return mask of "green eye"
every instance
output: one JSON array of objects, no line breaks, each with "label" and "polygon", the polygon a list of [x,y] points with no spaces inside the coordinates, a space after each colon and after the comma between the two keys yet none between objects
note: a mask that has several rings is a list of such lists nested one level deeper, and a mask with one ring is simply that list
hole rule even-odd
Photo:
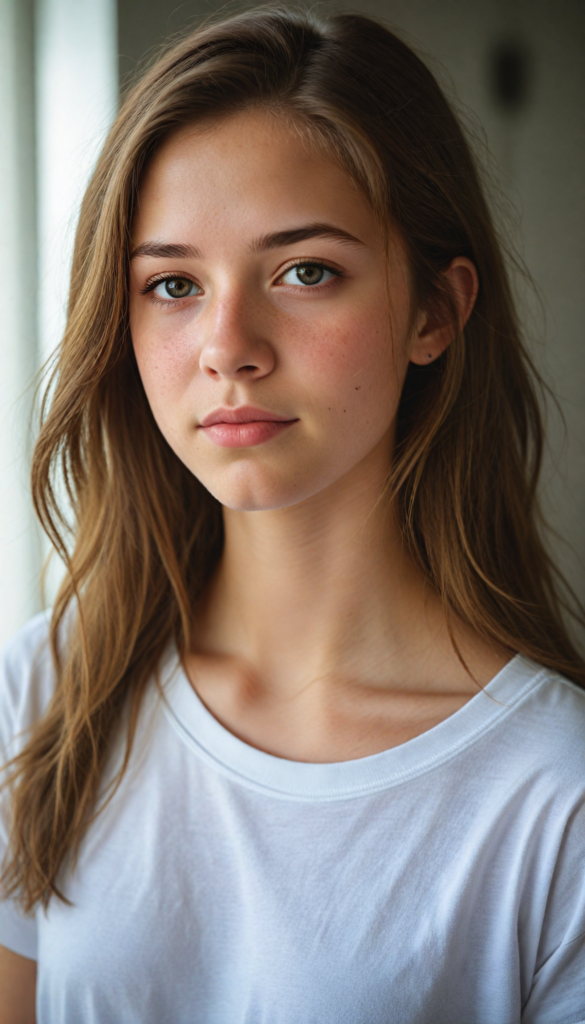
[{"label": "green eye", "polygon": [[201,289],[192,281],[186,278],[174,277],[160,281],[154,289],[154,294],[163,299],[179,299],[198,294]]},{"label": "green eye", "polygon": [[306,285],[312,285],[320,283],[324,275],[324,271],[323,267],[307,265],[298,267],[296,273],[299,280]]},{"label": "green eye", "polygon": [[284,284],[293,285],[314,286],[324,282],[337,275],[331,270],[321,264],[311,263],[299,264],[290,268],[283,276],[281,280]]}]

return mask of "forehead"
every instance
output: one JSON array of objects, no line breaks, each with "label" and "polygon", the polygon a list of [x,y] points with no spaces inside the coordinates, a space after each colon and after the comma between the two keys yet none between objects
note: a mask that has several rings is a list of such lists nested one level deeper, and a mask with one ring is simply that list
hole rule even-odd
[{"label": "forehead", "polygon": [[133,232],[133,242],[192,232],[216,232],[225,228],[238,233],[253,235],[302,222],[343,222],[340,226],[371,244],[380,232],[371,206],[346,171],[321,149],[313,146],[285,119],[263,111],[247,111],[214,124],[182,129],[165,142],[152,158],[141,183]]}]

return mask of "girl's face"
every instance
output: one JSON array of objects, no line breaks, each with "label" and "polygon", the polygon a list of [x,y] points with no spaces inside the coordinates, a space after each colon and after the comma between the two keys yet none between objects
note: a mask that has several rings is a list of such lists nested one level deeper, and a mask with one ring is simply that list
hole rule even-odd
[{"label": "girl's face", "polygon": [[309,150],[287,124],[259,111],[236,115],[212,128],[184,130],[170,139],[154,156],[142,184],[132,240],[130,315],[133,344],[146,395],[159,428],[178,457],[222,504],[237,510],[277,509],[303,501],[373,461],[385,473],[390,466],[394,420],[412,346],[408,328],[410,305],[406,261],[402,246],[394,239],[388,265],[381,233],[372,209],[346,173],[325,155]]}]

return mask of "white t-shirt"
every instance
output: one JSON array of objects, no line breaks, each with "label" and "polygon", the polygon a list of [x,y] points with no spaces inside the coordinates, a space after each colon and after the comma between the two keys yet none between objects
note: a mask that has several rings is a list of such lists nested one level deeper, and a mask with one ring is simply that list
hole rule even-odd
[{"label": "white t-shirt", "polygon": [[[268,755],[238,740],[205,709],[170,651],[162,670],[167,703],[161,702],[153,682],[144,705],[131,766],[116,796],[86,834],[77,870],[62,881],[72,907],[57,900],[28,920],[10,902],[0,903],[0,943],[38,962],[37,1024],[513,1024],[574,1024],[585,1020],[585,692],[519,656],[451,718],[409,742],[373,756],[335,764],[297,763]],[[15,749],[13,737],[31,724],[47,704],[53,684],[46,642],[47,622],[41,615],[21,631],[5,651],[0,688],[0,751],[5,757]],[[5,845],[8,812],[4,799],[1,840]]]}]

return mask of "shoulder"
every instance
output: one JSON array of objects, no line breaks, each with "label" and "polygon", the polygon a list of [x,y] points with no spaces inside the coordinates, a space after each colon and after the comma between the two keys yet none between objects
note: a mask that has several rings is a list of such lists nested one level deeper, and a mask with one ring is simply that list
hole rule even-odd
[{"label": "shoulder", "polygon": [[546,788],[549,785],[568,796],[571,791],[574,797],[585,794],[585,690],[553,671],[524,658],[517,658],[514,665],[518,690],[514,697],[511,686],[506,694],[496,695],[503,703],[502,737],[509,757],[520,767]]},{"label": "shoulder", "polygon": [[522,658],[523,665],[533,672],[533,685],[529,688],[526,700],[521,702],[522,712],[533,720],[534,727],[546,734],[551,748],[555,750],[562,748],[566,754],[580,754],[585,752],[585,689],[551,670]]},{"label": "shoulder", "polygon": [[0,748],[3,761],[12,755],[11,747],[13,740],[32,726],[43,714],[51,698],[54,687],[54,674],[49,641],[50,612],[43,612],[28,621],[5,646],[0,655]]},{"label": "shoulder", "polygon": [[524,925],[527,934],[531,920],[538,939],[533,982],[525,1012],[526,1020],[541,1019],[541,1014],[548,1010],[547,1020],[558,1019],[560,996],[567,996],[566,1013],[574,1012],[571,993],[582,992],[577,978],[582,975],[585,953],[585,883],[583,871],[583,851],[585,847],[585,690],[552,671],[522,659],[524,665],[533,670],[533,680],[510,718],[511,731],[507,742],[517,750],[520,783],[513,801],[514,819],[523,835],[523,869],[525,873],[527,898]]}]

